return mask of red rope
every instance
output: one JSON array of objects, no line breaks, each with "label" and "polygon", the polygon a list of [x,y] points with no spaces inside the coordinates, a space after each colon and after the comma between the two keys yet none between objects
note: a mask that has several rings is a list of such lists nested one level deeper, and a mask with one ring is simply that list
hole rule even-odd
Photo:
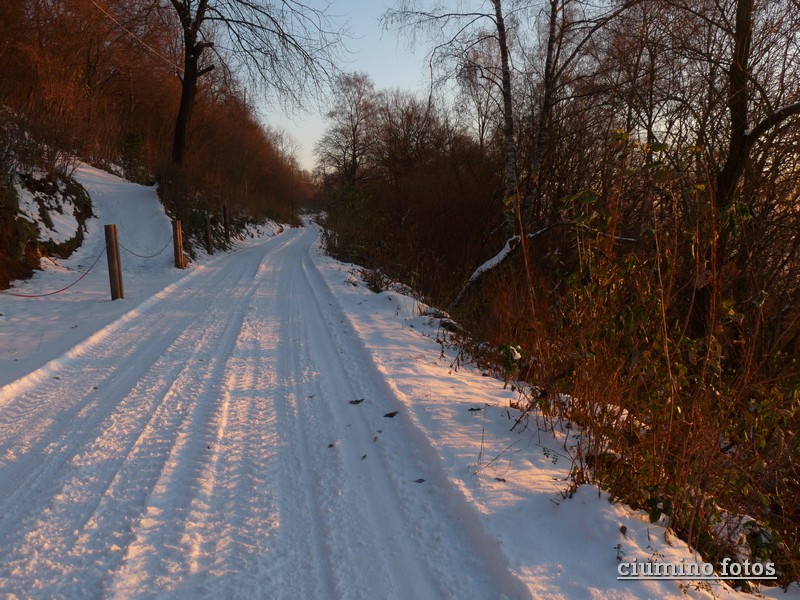
[{"label": "red rope", "polygon": [[140,258],[147,259],[153,258],[161,254],[169,245],[173,238],[172,235],[164,246],[159,251],[154,254],[150,255],[142,255],[135,252],[129,249],[120,242],[120,245],[124,250],[133,255]]},{"label": "red rope", "polygon": [[31,294],[33,295],[15,293],[7,291],[0,291],[0,293],[16,297],[27,298],[37,298],[49,296],[61,293],[66,291],[75,285],[88,275],[106,251],[105,248],[98,256],[93,263],[76,281],[61,289],[54,291],[41,294]]},{"label": "red rope", "polygon": [[[104,249],[91,265],[78,279],[67,286],[61,289],[54,291],[41,294],[23,294],[6,291],[0,291],[0,294],[4,294],[16,297],[27,298],[38,298],[45,297],[65,292],[86,277],[106,251],[104,247]],[[167,248],[172,240],[172,235],[162,249],[152,255],[147,256],[141,255],[127,248],[122,244],[120,242],[120,246],[129,253],[141,258],[148,259],[159,255]]]}]

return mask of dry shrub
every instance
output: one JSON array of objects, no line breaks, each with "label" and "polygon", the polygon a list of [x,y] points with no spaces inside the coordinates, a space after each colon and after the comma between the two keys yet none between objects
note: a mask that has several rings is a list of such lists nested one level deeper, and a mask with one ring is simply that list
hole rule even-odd
[{"label": "dry shrub", "polygon": [[[627,503],[648,511],[652,519],[666,521],[710,562],[727,556],[775,561],[782,582],[800,578],[800,312],[800,220],[795,206],[796,178],[750,173],[744,192],[730,206],[716,207],[713,186],[704,174],[714,172],[693,147],[669,149],[665,144],[637,144],[618,131],[609,142],[584,149],[596,172],[553,173],[562,196],[545,187],[533,213],[547,218],[501,265],[484,274],[463,296],[452,315],[474,338],[467,351],[507,379],[523,379],[531,384],[529,397],[519,405],[534,410],[546,427],[557,420],[576,425],[574,480],[596,482]],[[436,303],[447,306],[473,270],[504,244],[495,231],[503,216],[497,199],[499,162],[488,154],[470,155],[465,144],[429,131],[436,145],[376,166],[383,175],[368,185],[341,186],[330,195],[328,247],[340,257],[372,267],[413,286]],[[392,134],[393,149],[403,137]]]},{"label": "dry shrub", "polygon": [[[646,189],[650,168],[620,176],[617,184],[603,192],[584,190],[562,200],[564,225],[535,238],[477,285],[458,309],[457,318],[475,334],[497,346],[512,343],[519,346],[525,359],[519,376],[537,386],[526,406],[577,425],[575,481],[594,481],[628,503],[648,511],[652,519],[665,521],[709,560],[750,558],[775,561],[782,582],[796,581],[800,562],[800,365],[797,311],[785,299],[797,296],[797,274],[785,269],[772,272],[770,294],[755,294],[744,286],[734,259],[755,233],[746,228],[769,225],[731,219],[730,210],[718,211],[702,186],[683,179],[650,187],[653,210],[637,223],[626,222],[626,237],[619,237],[621,214],[629,189]],[[713,256],[721,238],[727,241],[726,255]],[[555,393],[567,395],[568,402],[552,402]],[[630,230],[636,231],[636,243],[629,241]]]}]

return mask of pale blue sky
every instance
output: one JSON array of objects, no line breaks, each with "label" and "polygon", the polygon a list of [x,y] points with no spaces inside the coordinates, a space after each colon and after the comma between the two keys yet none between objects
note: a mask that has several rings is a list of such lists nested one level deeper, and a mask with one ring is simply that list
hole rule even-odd
[{"label": "pale blue sky", "polygon": [[[396,31],[383,31],[378,19],[392,4],[381,0],[334,0],[329,13],[339,15],[339,21],[346,21],[353,37],[345,42],[351,53],[343,66],[343,70],[365,72],[370,75],[378,90],[399,88],[411,91],[427,90],[429,83],[429,73],[425,56],[427,49],[423,44],[419,44],[412,50],[405,36],[398,38]],[[324,109],[310,104],[307,114],[302,113],[286,116],[278,106],[262,109],[263,120],[269,125],[287,132],[300,147],[297,154],[301,167],[311,170],[314,166],[313,148],[325,128]]]}]

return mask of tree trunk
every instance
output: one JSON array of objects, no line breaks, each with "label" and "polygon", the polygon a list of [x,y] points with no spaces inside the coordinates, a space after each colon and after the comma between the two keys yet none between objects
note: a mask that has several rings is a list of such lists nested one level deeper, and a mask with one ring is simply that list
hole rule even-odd
[{"label": "tree trunk", "polygon": [[204,21],[209,0],[200,0],[193,15],[190,0],[170,0],[183,28],[184,50],[184,71],[181,79],[182,83],[182,90],[180,103],[173,140],[173,161],[175,165],[181,166],[184,160],[187,141],[187,135],[197,91],[198,78],[213,69],[213,65],[200,69],[198,65],[202,54],[205,49],[214,45],[210,42],[198,42],[198,37],[201,25]]},{"label": "tree trunk", "polygon": [[752,24],[753,0],[737,0],[733,53],[729,73],[728,107],[730,115],[730,129],[728,153],[724,166],[718,173],[716,194],[717,206],[721,208],[727,206],[732,202],[735,189],[746,165],[750,147],[750,137],[747,130],[748,108],[748,97],[747,86],[749,70],[749,61],[752,38]]},{"label": "tree trunk", "polygon": [[513,236],[516,229],[518,205],[516,174],[516,145],[514,137],[514,124],[510,66],[506,29],[503,14],[501,0],[492,0],[495,11],[495,17],[501,60],[505,153],[505,194],[503,199],[505,218],[505,233],[507,238]]},{"label": "tree trunk", "polygon": [[[558,11],[558,0],[550,0],[548,34],[543,87],[543,94],[538,121],[538,129],[531,163],[530,190],[526,196],[523,214],[523,222],[527,228],[532,217],[534,205],[539,201],[541,187],[540,183],[544,149],[548,139],[551,114],[556,83],[555,78],[555,57],[556,31]],[[553,223],[559,219],[559,215],[553,215]]]},{"label": "tree trunk", "polygon": [[718,277],[725,259],[728,233],[727,229],[718,227],[717,215],[733,202],[736,188],[747,163],[750,145],[747,129],[748,109],[748,97],[747,88],[750,50],[752,37],[752,22],[753,0],[737,0],[733,48],[729,69],[729,85],[727,101],[730,122],[728,151],[724,166],[717,172],[715,193],[710,211],[711,228],[703,263],[698,265],[699,271],[711,271],[711,281],[705,285],[695,286],[692,313],[689,322],[689,334],[693,337],[704,337],[709,335],[717,318],[721,282]]},{"label": "tree trunk", "polygon": [[192,114],[196,96],[198,76],[197,59],[190,56],[188,52],[184,65],[184,72],[182,80],[182,87],[180,103],[174,133],[172,158],[175,165],[182,166],[186,147],[187,133]]}]

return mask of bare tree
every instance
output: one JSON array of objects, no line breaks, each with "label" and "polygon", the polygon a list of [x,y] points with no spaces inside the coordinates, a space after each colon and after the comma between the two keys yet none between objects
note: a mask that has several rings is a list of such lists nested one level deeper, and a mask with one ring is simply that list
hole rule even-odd
[{"label": "bare tree", "polygon": [[[505,232],[508,238],[512,236],[517,227],[518,215],[517,180],[517,149],[515,137],[515,124],[513,108],[511,55],[509,49],[509,34],[502,0],[483,1],[463,4],[460,10],[454,10],[438,5],[428,9],[422,4],[413,0],[402,0],[398,8],[387,11],[383,18],[385,23],[414,33],[418,29],[428,31],[437,42],[430,53],[430,65],[446,65],[455,59],[456,65],[471,64],[471,68],[493,69],[495,65],[479,65],[473,61],[480,55],[472,51],[489,40],[496,43],[500,59],[499,80],[502,95],[504,148],[505,152],[504,169],[505,188],[504,193]],[[491,30],[486,28],[487,21],[492,24]]]},{"label": "bare tree", "polygon": [[370,77],[362,72],[339,76],[333,87],[334,98],[333,109],[326,115],[331,123],[316,147],[315,152],[319,168],[322,172],[335,175],[341,184],[354,188],[365,177],[364,162],[372,146],[377,95]]},{"label": "bare tree", "polygon": [[[571,96],[586,74],[581,66],[595,37],[623,14],[643,0],[627,0],[611,3],[595,3],[584,0],[547,0],[542,11],[542,25],[538,34],[538,45],[542,48],[543,56],[535,54],[529,58],[532,71],[539,71],[540,89],[539,100],[533,104],[535,129],[522,212],[523,230],[531,226],[537,211],[541,212],[543,173],[545,153],[553,135],[552,126],[553,113],[559,103]],[[560,206],[554,202],[551,220],[557,221]]]},{"label": "bare tree", "polygon": [[310,84],[313,88],[336,72],[335,62],[343,31],[334,29],[326,12],[300,0],[170,0],[169,5],[180,23],[183,49],[182,93],[173,142],[173,160],[178,166],[183,162],[187,142],[186,137],[200,78],[214,68],[214,62],[205,59],[207,50],[216,48],[218,57],[222,57],[224,49],[250,75],[252,80],[261,83],[268,95],[300,104]]},{"label": "bare tree", "polygon": [[483,151],[488,137],[496,119],[502,110],[502,100],[497,97],[502,89],[501,78],[497,70],[488,66],[494,63],[489,56],[495,53],[496,49],[489,46],[488,41],[474,48],[464,56],[457,75],[457,79],[464,111],[472,117],[473,121],[471,127],[475,132],[479,144],[479,148]]},{"label": "bare tree", "polygon": [[717,203],[722,206],[728,206],[732,201],[734,191],[747,165],[752,147],[763,136],[791,117],[800,114],[800,97],[795,97],[792,102],[783,106],[768,106],[767,111],[759,121],[751,126],[749,119],[752,113],[750,87],[758,87],[763,95],[764,87],[754,78],[752,48],[755,13],[754,0],[735,0],[735,19],[730,30],[732,42],[728,66],[729,75],[727,101],[730,123],[728,150],[724,163],[718,173],[716,183]]}]

